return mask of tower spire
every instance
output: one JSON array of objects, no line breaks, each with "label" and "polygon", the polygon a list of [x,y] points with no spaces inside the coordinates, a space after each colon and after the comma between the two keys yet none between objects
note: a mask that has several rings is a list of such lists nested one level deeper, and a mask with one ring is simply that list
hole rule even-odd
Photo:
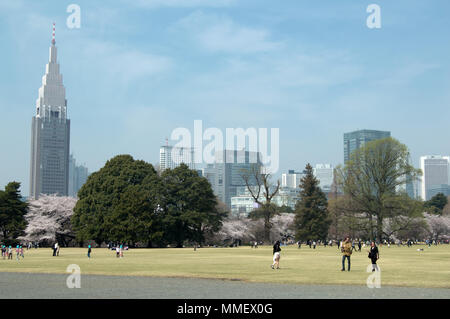
[{"label": "tower spire", "polygon": [[52,45],[55,45],[55,41],[56,43],[55,38],[55,21],[53,24],[52,39],[52,43],[51,41]]}]

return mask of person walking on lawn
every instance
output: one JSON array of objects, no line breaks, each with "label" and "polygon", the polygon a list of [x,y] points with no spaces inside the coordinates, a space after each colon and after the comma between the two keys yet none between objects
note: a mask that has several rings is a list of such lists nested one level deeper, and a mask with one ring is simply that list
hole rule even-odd
[{"label": "person walking on lawn", "polygon": [[276,265],[276,269],[279,269],[280,253],[281,250],[280,245],[280,241],[276,241],[276,242],[273,247],[273,263],[271,266],[271,267],[273,270],[275,265]]},{"label": "person walking on lawn", "polygon": [[373,273],[376,269],[377,271],[379,270],[377,265],[376,263],[379,258],[379,253],[378,248],[375,243],[375,242],[372,241],[371,243],[371,247],[368,256],[371,260],[372,266],[372,271]]},{"label": "person walking on lawn", "polygon": [[341,251],[343,255],[342,258],[342,267],[341,271],[345,271],[345,261],[347,258],[348,262],[348,271],[350,271],[351,262],[350,259],[352,252],[352,243],[349,238],[348,236],[342,244]]}]

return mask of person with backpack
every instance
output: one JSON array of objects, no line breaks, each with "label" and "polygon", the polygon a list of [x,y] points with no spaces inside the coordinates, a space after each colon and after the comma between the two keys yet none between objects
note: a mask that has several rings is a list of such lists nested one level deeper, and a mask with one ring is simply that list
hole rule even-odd
[{"label": "person with backpack", "polygon": [[348,236],[342,244],[341,251],[343,255],[342,258],[342,267],[341,271],[345,271],[345,261],[347,258],[348,262],[348,271],[350,271],[351,262],[350,259],[352,252],[352,243],[349,238]]},{"label": "person with backpack", "polygon": [[372,241],[368,256],[369,259],[371,259],[372,267],[372,271],[373,273],[376,269],[377,271],[379,270],[377,265],[376,263],[379,258],[379,253],[378,248],[375,243],[375,242]]},{"label": "person with backpack", "polygon": [[276,241],[273,247],[273,263],[271,266],[272,270],[276,264],[276,269],[279,269],[280,254],[281,250],[280,245],[280,241]]}]

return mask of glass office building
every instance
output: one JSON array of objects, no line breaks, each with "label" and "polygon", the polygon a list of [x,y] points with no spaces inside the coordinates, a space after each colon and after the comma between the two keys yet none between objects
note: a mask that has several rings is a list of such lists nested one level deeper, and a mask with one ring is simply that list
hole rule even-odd
[{"label": "glass office building", "polygon": [[368,142],[380,139],[388,138],[392,134],[388,131],[366,130],[359,130],[352,132],[348,133],[344,133],[344,164],[350,159],[350,154],[363,146]]}]

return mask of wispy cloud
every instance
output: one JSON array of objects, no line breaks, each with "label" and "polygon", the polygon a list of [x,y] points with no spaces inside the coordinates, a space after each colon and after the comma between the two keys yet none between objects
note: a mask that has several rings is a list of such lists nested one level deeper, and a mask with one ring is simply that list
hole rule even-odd
[{"label": "wispy cloud", "polygon": [[83,46],[83,58],[88,60],[86,64],[92,65],[98,70],[100,74],[116,82],[120,80],[120,84],[130,85],[131,82],[143,79],[168,71],[172,68],[173,64],[172,60],[168,57],[145,52],[135,49],[126,48],[113,43],[95,41],[91,41]]},{"label": "wispy cloud", "polygon": [[401,86],[406,85],[416,80],[422,76],[426,73],[430,71],[438,69],[440,67],[438,64],[426,63],[415,61],[395,68],[388,74],[383,78],[379,80],[376,84],[387,86]]},{"label": "wispy cloud", "polygon": [[149,8],[170,7],[185,7],[183,8],[190,7],[225,7],[233,5],[238,1],[235,0],[137,0],[133,2],[134,4],[143,7]]},{"label": "wispy cloud", "polygon": [[181,29],[185,31],[203,48],[214,53],[236,53],[247,54],[261,52],[266,52],[278,49],[283,47],[283,43],[274,41],[270,39],[271,35],[269,31],[263,28],[245,26],[237,23],[227,16],[221,16],[214,14],[206,14],[201,11],[196,11],[178,22],[174,29]]}]

